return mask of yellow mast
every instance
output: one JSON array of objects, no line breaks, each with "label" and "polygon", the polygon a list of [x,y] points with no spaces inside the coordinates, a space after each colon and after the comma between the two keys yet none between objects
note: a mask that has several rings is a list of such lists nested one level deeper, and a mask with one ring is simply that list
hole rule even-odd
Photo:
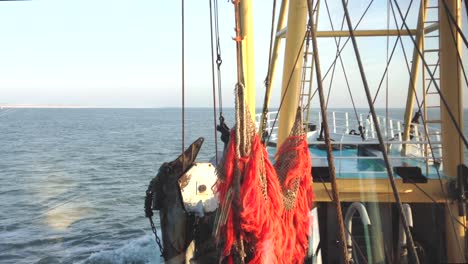
[{"label": "yellow mast", "polygon": [[241,14],[240,18],[241,30],[241,35],[243,38],[242,42],[243,58],[243,63],[245,86],[245,93],[246,103],[248,107],[252,118],[255,123],[256,96],[255,77],[254,44],[253,13],[252,0],[241,0],[240,3],[240,10]]},{"label": "yellow mast", "polygon": [[[449,25],[450,20],[446,13],[443,1],[447,5],[449,10],[455,18],[459,26],[461,25],[461,1],[449,1],[439,0],[440,45],[440,82],[441,92],[444,97],[460,128],[463,128],[463,116],[461,74],[461,68],[458,59],[458,54],[461,54],[461,39],[454,26]],[[464,157],[462,140],[449,115],[447,110],[441,100],[441,122],[443,150],[443,170],[445,175],[450,179],[457,180],[457,166],[463,163],[463,156]],[[464,223],[464,217],[459,217],[456,204],[447,205],[446,215],[447,261],[451,263],[464,263],[466,260],[466,255],[465,234],[462,226],[455,222],[455,218],[462,223]],[[456,42],[453,41],[453,35],[456,39]]]},{"label": "yellow mast", "polygon": [[289,9],[286,44],[285,49],[285,55],[282,82],[282,88],[281,97],[282,103],[280,111],[277,147],[278,149],[290,132],[295,119],[295,116],[299,101],[300,85],[303,61],[303,50],[304,36],[306,31],[307,13],[307,1],[295,0],[290,0],[289,5]]},{"label": "yellow mast", "polygon": [[271,63],[269,71],[269,77],[267,91],[268,89],[269,93],[266,98],[266,104],[269,105],[271,96],[272,88],[274,80],[275,72],[276,74],[277,58],[278,58],[281,41],[281,39],[278,35],[278,34],[281,30],[285,29],[285,16],[286,18],[288,0],[283,0],[282,2],[281,0],[281,5],[276,30],[276,37],[275,35],[273,50],[271,56]]}]

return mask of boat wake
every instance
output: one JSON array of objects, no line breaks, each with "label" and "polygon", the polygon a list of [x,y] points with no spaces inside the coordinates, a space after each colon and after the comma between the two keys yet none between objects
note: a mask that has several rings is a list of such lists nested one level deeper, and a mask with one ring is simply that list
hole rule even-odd
[{"label": "boat wake", "polygon": [[155,241],[153,236],[149,235],[144,236],[133,240],[131,240],[123,246],[119,248],[112,250],[105,250],[94,253],[89,256],[83,263],[88,264],[96,263],[105,264],[110,263],[108,264],[134,263],[157,264],[162,263],[160,259],[160,252],[156,245]]}]

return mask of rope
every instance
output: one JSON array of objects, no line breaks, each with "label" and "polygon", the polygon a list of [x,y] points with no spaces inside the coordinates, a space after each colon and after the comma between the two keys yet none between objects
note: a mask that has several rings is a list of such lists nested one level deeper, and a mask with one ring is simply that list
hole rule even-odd
[{"label": "rope", "polygon": [[[351,37],[348,37],[340,50],[335,57],[334,62],[333,60],[332,65],[330,65],[325,74],[322,80],[323,82],[329,73],[334,63],[335,65],[336,61],[337,63],[338,57],[344,49],[349,41]],[[361,16],[353,30],[356,30],[357,28],[360,24],[373,3],[374,0],[371,0]]]},{"label": "rope", "polygon": [[[464,64],[462,61],[461,55],[458,49],[457,45],[457,41],[454,33],[452,27],[450,30],[451,35],[455,48],[457,52],[457,59],[462,71],[466,86],[467,84],[468,86],[468,81],[464,66]],[[442,0],[447,16],[448,14],[447,19],[448,24],[451,24],[456,26],[457,31],[464,41],[466,41],[465,37],[459,28],[459,27],[453,15],[448,8],[447,4],[443,1]],[[465,44],[468,45],[467,41]]]},{"label": "rope", "polygon": [[[348,37],[343,45],[335,57],[334,61],[330,65],[322,79],[323,82],[327,76],[332,68],[336,63],[338,59],[338,57],[344,49],[349,41],[350,39],[350,37]],[[371,0],[361,16],[356,25],[354,29],[355,31],[359,25],[362,21],[364,17],[370,8],[374,0]],[[315,95],[317,93],[317,89],[316,88],[311,98],[312,99]]]},{"label": "rope", "polygon": [[465,5],[465,9],[468,15],[468,1],[466,0],[464,1]]},{"label": "rope", "polygon": [[265,86],[265,93],[261,119],[259,132],[262,139],[262,143],[265,143],[266,136],[265,132],[266,132],[267,121],[268,107],[269,98],[271,87],[270,88],[271,78],[271,71],[270,73],[272,54],[273,45],[274,31],[274,24],[276,12],[276,0],[274,0],[273,3],[272,11],[271,30],[270,35],[269,52],[269,56],[267,68],[267,74],[264,82]]},{"label": "rope", "polygon": [[[434,78],[433,74],[429,69],[425,60],[421,52],[415,42],[413,38],[411,36],[411,39],[421,58],[431,78],[431,82]],[[448,197],[446,193],[445,194],[445,189],[439,169],[436,170],[438,177],[439,183],[444,197]],[[457,222],[463,226],[465,226],[461,223],[459,223],[459,221],[455,218],[450,206],[450,204],[447,198],[445,199],[446,207],[452,219],[456,219],[456,223]],[[442,96],[435,81],[433,82],[443,102],[445,102],[445,100]],[[457,245],[459,248],[460,252],[464,252],[459,241],[457,239]],[[428,137],[427,139],[431,150],[433,149],[432,143],[430,138]],[[401,11],[399,6],[397,2],[395,0],[395,4],[399,12],[399,13],[401,17]],[[435,155],[433,151],[431,151],[431,155],[433,160],[435,160]],[[453,221],[451,221],[452,227],[455,233],[455,225]],[[405,27],[408,32],[409,30],[408,25],[404,22],[403,22]],[[422,117],[421,116],[423,124],[425,122],[424,117]],[[421,110],[421,105],[420,107],[418,103],[419,109],[420,112]],[[416,100],[418,100],[419,101],[416,92]],[[448,111],[451,116],[451,112],[449,108]],[[428,133],[427,129],[425,132],[426,134]],[[413,87],[414,92],[415,92],[415,88]],[[457,127],[457,125],[455,122],[455,126]],[[461,136],[463,136],[462,133]]]},{"label": "rope", "polygon": [[184,0],[181,0],[181,16],[182,46],[181,50],[182,56],[182,77],[181,75],[182,83],[182,140],[181,138],[182,144],[182,153],[184,153],[185,149],[185,96],[185,45],[185,28],[184,9],[185,3],[184,5]]},{"label": "rope", "polygon": [[[449,203],[448,199],[444,199],[446,204],[450,215],[453,220],[465,228],[467,227],[457,219],[455,217],[452,212],[449,206],[448,208]],[[442,178],[440,174],[440,170],[438,169],[436,170],[442,193],[444,197],[448,197],[445,192],[445,188],[443,186]],[[424,101],[420,102],[419,98],[417,94],[414,86],[412,86],[413,92],[415,93],[415,97],[418,107],[418,111],[422,112],[422,106]],[[439,204],[428,194],[424,190],[414,183],[413,184],[424,194],[439,207]],[[410,73],[409,63],[407,59],[405,49],[402,41],[400,38],[400,42],[405,58],[408,73]],[[429,136],[427,139],[430,150],[434,150],[433,146],[432,141]],[[391,1],[390,4],[396,25],[398,25],[394,11]],[[435,157],[434,151],[431,151],[431,156],[434,161]],[[422,122],[425,123],[425,117],[421,115]],[[452,222],[452,228],[455,228],[454,224]],[[437,69],[437,65],[434,70],[435,72]],[[458,242],[458,245],[461,249],[461,246]],[[426,129],[425,133],[428,134],[428,132]],[[433,80],[431,78],[431,83]],[[424,128],[427,129],[427,127]]]},{"label": "rope", "polygon": [[[438,85],[437,82],[433,82],[436,89],[439,95],[441,100],[445,107],[453,124],[457,131],[465,146],[465,148],[468,148],[468,142],[463,133],[463,132],[460,127],[456,121],[454,116],[448,105],[448,104],[445,98],[442,94]],[[435,79],[433,74],[429,69],[427,62],[426,62],[422,53],[417,46],[417,44],[411,35],[410,34],[410,39],[411,39],[414,45],[416,50],[417,50],[426,69],[427,69],[431,79]],[[401,10],[396,0],[394,0],[396,6],[399,13],[400,17],[403,17],[401,11]],[[410,33],[410,30],[406,22],[403,22],[403,26],[404,25],[407,32]]]},{"label": "rope", "polygon": [[[239,8],[240,0],[233,0],[232,2],[235,8],[235,29],[236,35],[235,39],[236,43],[237,73],[236,95],[235,99],[236,109],[236,160],[239,161],[241,156],[244,156],[243,150],[246,145],[246,126],[245,122],[240,122],[240,116],[242,115],[245,121],[246,113],[245,115],[246,108],[243,95],[240,99],[239,94],[244,92],[244,80],[242,50],[242,39],[240,23],[241,23],[240,12]],[[237,251],[241,263],[244,263],[245,258],[244,243],[240,231],[241,229],[239,221],[241,208],[240,197],[241,175],[239,173],[235,173],[233,181],[233,199],[232,204],[233,208],[234,228],[236,236]],[[241,114],[239,110],[243,111]]]},{"label": "rope", "polygon": [[[403,54],[408,71],[412,90],[416,90],[413,84],[414,83],[411,77],[408,58],[406,54],[406,51],[403,44],[401,36],[400,31],[403,27],[403,25],[399,29],[397,20],[394,12],[392,3],[390,1],[390,5],[397,30],[397,39],[396,39],[389,59],[387,59],[387,64],[381,79],[377,90],[372,101],[373,106],[374,105],[381,90],[383,83],[386,78],[385,78],[388,74],[388,69],[394,53],[398,44],[398,40],[400,42],[402,49]],[[403,21],[406,21],[406,19],[413,2],[413,0],[410,1],[410,2],[404,18],[403,17]],[[369,120],[371,114],[370,110],[366,117],[366,120]],[[429,85],[430,86],[431,82]]]},{"label": "rope", "polygon": [[[334,63],[333,66],[332,72],[332,76],[330,80],[328,94],[327,93],[326,107],[328,108],[329,101],[331,92],[332,85],[335,73],[336,63]],[[333,24],[327,0],[325,0],[325,2],[327,13],[330,23],[332,30],[333,32],[334,30]],[[337,44],[336,37],[334,37],[335,44],[337,47],[337,52],[338,54],[340,44],[342,39],[340,36]],[[340,30],[343,30],[344,24],[345,19],[343,14],[342,22],[341,23]],[[341,55],[336,55],[340,57],[341,62]],[[347,81],[346,77],[345,75],[346,83]],[[344,73],[346,76],[345,72]]]},{"label": "rope", "polygon": [[213,1],[209,0],[210,20],[210,34],[211,42],[212,72],[212,83],[213,115],[214,130],[215,150],[215,156],[216,164],[218,164],[218,147],[217,132],[217,128],[216,107],[216,85],[214,63],[215,63],[214,54],[213,25],[213,17],[212,2]]},{"label": "rope", "polygon": [[351,21],[348,10],[345,0],[342,0],[343,7],[347,22],[352,42],[359,68],[360,73],[366,94],[369,106],[371,110],[374,123],[379,141],[380,148],[382,152],[390,182],[401,217],[402,224],[406,235],[408,240],[409,248],[413,259],[413,263],[419,264],[419,262],[411,232],[409,229],[408,224],[403,211],[402,205],[394,179],[393,172],[391,168],[389,160],[385,147],[383,139],[378,121],[372,101],[370,92],[361,59],[357,44],[352,27]]},{"label": "rope", "polygon": [[340,242],[339,245],[341,248],[342,256],[342,261],[347,264],[350,262],[347,255],[347,248],[345,236],[345,231],[344,224],[337,183],[334,162],[330,137],[329,132],[328,121],[326,113],[325,102],[322,80],[320,64],[318,53],[317,40],[313,18],[313,14],[312,7],[313,5],[312,0],[308,0],[309,23],[308,27],[312,36],[313,46],[313,53],[314,59],[316,63],[316,75],[321,108],[323,120],[322,120],[325,133],[325,140],[327,147],[327,158],[329,166],[332,189],[333,201],[335,205],[336,209],[336,213],[337,220],[339,227],[339,238]]},{"label": "rope", "polygon": [[216,43],[217,55],[216,63],[217,65],[217,70],[218,92],[218,98],[219,106],[220,114],[219,112],[220,117],[220,121],[222,122],[221,118],[223,115],[222,93],[221,78],[221,64],[222,66],[221,49],[219,33],[219,25],[218,0],[214,0],[214,10],[215,20],[214,18],[215,24]]},{"label": "rope", "polygon": [[[375,102],[379,94],[384,80],[391,62],[393,58],[393,56],[399,41],[401,42],[401,39],[400,30],[403,29],[403,24],[400,29],[397,22],[394,18],[397,29],[398,35],[396,40],[395,40],[393,48],[389,58],[387,62],[387,64],[381,79],[376,93],[373,99],[373,104],[375,104]],[[408,15],[412,5],[413,1],[414,0],[411,0],[409,4],[408,8],[404,17],[403,20],[406,21]],[[390,3],[391,8],[392,6],[391,1]],[[393,12],[393,8],[392,8],[392,12]],[[393,15],[394,17],[395,19],[395,15]],[[405,59],[407,60],[406,56]]]},{"label": "rope", "polygon": [[[442,2],[447,15],[448,15],[448,20],[450,20],[455,26],[457,31],[461,37],[467,48],[468,46],[468,41],[462,31],[455,18],[452,13],[448,10],[448,7],[445,1],[445,0],[440,1]],[[468,8],[468,5],[465,0],[465,6],[467,6]]]},{"label": "rope", "polygon": [[[349,82],[341,55],[342,54],[338,54],[338,55],[345,80],[350,97],[354,112],[356,119],[357,122],[359,126],[362,126],[357,111],[352,93]],[[325,1],[325,4],[327,12],[332,30],[333,32],[334,30],[333,24],[329,8],[327,1]],[[328,104],[330,96],[331,87],[332,85],[335,68],[334,66],[332,76],[330,83],[329,89],[329,93],[327,96],[326,108],[328,108]],[[337,42],[336,37],[334,37],[334,39],[337,49],[337,53],[338,53],[340,44],[340,43],[342,39],[341,36]],[[345,18],[343,15],[343,18],[341,26],[341,30],[343,29],[344,25]],[[362,138],[364,141],[363,133],[361,133]]]},{"label": "rope", "polygon": [[[389,135],[389,110],[388,112],[389,104],[389,75],[387,71],[386,78],[386,105],[385,107],[386,111],[386,125],[385,123],[386,131],[385,131],[388,141]],[[390,26],[390,9],[389,4],[390,6],[390,0],[388,0],[387,3],[387,32],[389,32]],[[387,33],[386,44],[386,60],[388,63],[389,57],[389,53],[390,37]],[[387,149],[389,149],[390,145],[390,143],[387,144]]]},{"label": "rope", "polygon": [[[290,86],[291,80],[292,80],[292,76],[294,72],[294,68],[292,68],[292,70],[289,76],[288,81],[286,86],[285,91],[281,98],[277,113],[273,122],[272,127],[275,127],[275,125],[278,119],[280,111],[282,107],[284,100]],[[299,59],[303,49],[304,43],[308,33],[306,32],[303,39],[302,43],[298,51],[294,65],[297,65]],[[271,136],[271,133],[270,132],[266,141],[266,144],[267,146]]]}]

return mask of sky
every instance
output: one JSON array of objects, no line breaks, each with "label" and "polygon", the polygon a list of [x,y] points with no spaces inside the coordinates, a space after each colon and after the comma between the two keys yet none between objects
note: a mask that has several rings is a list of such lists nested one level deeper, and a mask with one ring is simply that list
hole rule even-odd
[{"label": "sky", "polygon": [[[114,107],[181,107],[182,70],[181,41],[181,1],[119,0],[34,0],[11,2],[0,1],[0,105],[30,104],[39,105],[60,105]],[[209,1],[186,0],[185,5],[185,101],[187,107],[212,107],[211,51],[209,29]],[[234,9],[231,2],[219,1],[220,34],[222,57],[222,104],[228,107],[234,104],[233,92],[236,81],[234,29]],[[264,89],[263,81],[267,71],[269,37],[271,18],[272,1],[256,0],[253,7],[255,19],[255,58],[257,93],[257,107],[262,105]],[[359,39],[358,45],[364,51],[363,58],[371,89],[375,92],[385,67],[387,47],[387,38],[381,38],[371,41]],[[407,71],[402,61],[396,61],[391,67],[389,91],[389,103],[401,107],[402,94],[407,88]],[[368,104],[364,99],[361,80],[356,70],[357,66],[350,44],[343,55],[357,106],[362,108]],[[361,25],[360,29],[387,28],[387,1],[379,0],[373,5]],[[352,107],[340,66],[338,66],[332,89],[330,107]],[[336,48],[333,39],[321,39],[319,43],[323,72],[327,69],[335,55]],[[351,8],[355,23],[369,1],[361,0]],[[342,15],[341,6],[330,6],[335,28],[339,28]],[[273,107],[279,103],[281,67],[274,88]],[[319,21],[328,21],[323,4]],[[385,96],[379,96],[378,106],[385,106]],[[395,59],[403,59],[402,51],[396,51]],[[329,23],[324,23],[319,29],[330,29]],[[330,78],[323,83],[328,87]],[[396,38],[390,38],[391,44]]]}]

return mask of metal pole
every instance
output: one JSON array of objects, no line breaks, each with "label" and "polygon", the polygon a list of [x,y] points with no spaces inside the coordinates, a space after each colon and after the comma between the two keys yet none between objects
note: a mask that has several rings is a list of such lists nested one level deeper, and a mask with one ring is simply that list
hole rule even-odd
[{"label": "metal pole", "polygon": [[[459,127],[463,127],[462,89],[461,80],[461,68],[459,64],[457,51],[461,46],[461,40],[454,26],[449,24],[449,20],[443,3],[440,0],[439,5],[440,45],[440,82],[441,92],[445,99]],[[457,166],[463,163],[464,151],[462,141],[454,124],[449,116],[448,109],[442,105],[441,110],[442,146],[443,168],[444,174],[448,177],[456,180],[457,174]],[[463,223],[465,217],[460,217],[456,216],[458,211],[457,204],[447,205],[446,215],[447,261],[453,263],[461,263],[466,261],[465,234],[463,227],[454,222],[453,216]],[[461,25],[461,1],[445,1],[449,10],[456,19],[459,25]],[[457,42],[454,44],[451,31],[455,35]]]}]

